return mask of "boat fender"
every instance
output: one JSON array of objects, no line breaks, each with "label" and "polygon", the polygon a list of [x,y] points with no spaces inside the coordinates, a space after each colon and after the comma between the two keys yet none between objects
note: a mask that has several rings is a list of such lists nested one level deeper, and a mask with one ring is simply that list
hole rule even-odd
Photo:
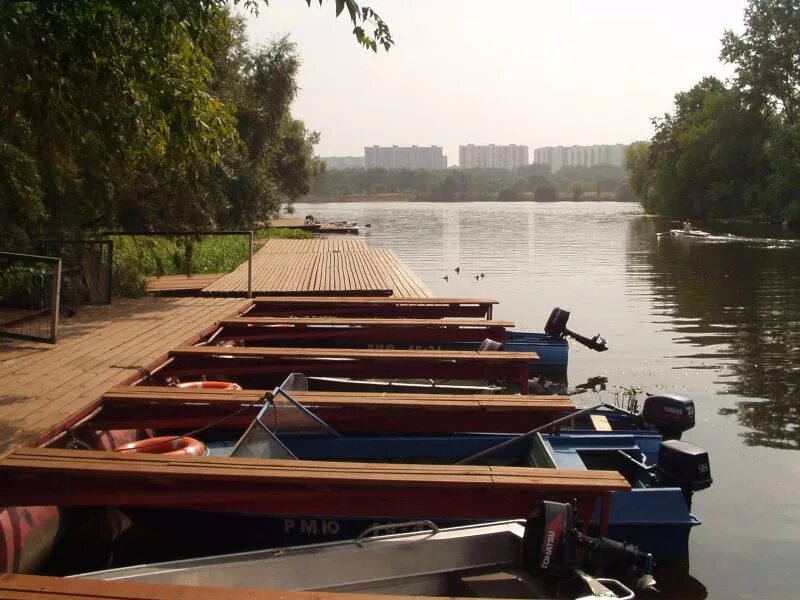
[{"label": "boat fender", "polygon": [[189,437],[182,437],[167,436],[163,437],[157,437],[124,444],[115,448],[113,451],[123,453],[148,453],[170,455],[204,456],[206,450],[206,446],[202,441]]},{"label": "boat fender", "polygon": [[216,381],[193,381],[178,383],[175,387],[186,389],[213,389],[236,390],[242,390],[242,387],[237,384],[232,382]]}]

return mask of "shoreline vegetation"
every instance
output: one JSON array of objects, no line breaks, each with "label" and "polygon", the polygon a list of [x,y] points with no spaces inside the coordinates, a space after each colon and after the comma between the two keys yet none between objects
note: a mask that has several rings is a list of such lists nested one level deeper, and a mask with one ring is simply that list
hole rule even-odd
[{"label": "shoreline vegetation", "polygon": [[621,200],[611,193],[584,193],[577,199],[568,194],[560,194],[554,199],[537,199],[533,193],[520,194],[512,198],[506,199],[499,198],[497,194],[489,195],[482,195],[478,194],[459,196],[447,196],[438,194],[392,193],[360,194],[342,194],[320,195],[312,194],[298,199],[297,202],[313,204],[318,203],[388,202],[628,202],[639,203],[634,199],[627,199]]},{"label": "shoreline vegetation", "polygon": [[725,81],[708,75],[688,90],[675,94],[673,111],[653,120],[655,132],[651,140],[629,145],[626,154],[629,186],[646,211],[687,219],[751,218],[794,226],[800,225],[800,63],[795,59],[800,53],[800,37],[798,33],[798,9],[796,0],[748,0],[742,33],[726,31],[721,41],[720,58],[734,69],[735,76]]},{"label": "shoreline vegetation", "polygon": [[363,169],[326,170],[316,176],[307,195],[297,200],[308,202],[339,201],[343,202],[364,201],[433,201],[437,202],[520,201],[636,201],[627,184],[625,167],[612,165],[580,166],[565,166],[553,173],[547,164],[529,164],[512,170],[479,168],[438,170],[373,168]]},{"label": "shoreline vegetation", "polygon": [[[125,297],[139,297],[145,295],[147,279],[151,277],[173,275],[190,275],[228,273],[248,259],[248,242],[245,236],[232,236],[166,237],[141,235],[111,236],[114,243],[113,270],[113,295]],[[270,239],[311,239],[315,237],[313,233],[295,229],[266,229],[256,230],[254,238],[254,253]]]}]

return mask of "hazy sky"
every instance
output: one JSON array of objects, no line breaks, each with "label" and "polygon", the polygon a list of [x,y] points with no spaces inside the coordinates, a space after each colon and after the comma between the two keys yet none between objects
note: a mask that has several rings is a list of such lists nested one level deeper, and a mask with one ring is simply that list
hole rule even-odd
[{"label": "hazy sky", "polygon": [[667,2],[632,0],[363,0],[389,24],[396,43],[389,53],[366,51],[356,44],[346,12],[335,20],[333,0],[307,7],[304,0],[271,0],[258,17],[248,17],[248,34],[255,45],[288,33],[301,53],[300,92],[294,106],[294,114],[323,135],[317,150],[321,156],[362,155],[364,145],[442,145],[451,165],[458,162],[458,144],[527,144],[531,151],[539,146],[628,142],[651,137],[650,118],[670,110],[674,93],[687,89],[705,75],[729,76],[732,70],[719,62],[720,39],[726,27],[740,32],[745,0],[674,0]]}]

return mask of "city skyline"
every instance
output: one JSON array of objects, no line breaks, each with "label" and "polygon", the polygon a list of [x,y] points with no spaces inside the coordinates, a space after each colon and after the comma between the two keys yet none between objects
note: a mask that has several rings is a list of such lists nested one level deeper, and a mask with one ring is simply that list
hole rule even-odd
[{"label": "city skyline", "polygon": [[254,46],[288,33],[296,44],[302,61],[298,80],[300,90],[292,112],[323,137],[315,152],[322,156],[357,155],[365,143],[440,145],[454,164],[460,144],[519,143],[534,147],[628,143],[652,137],[651,119],[672,110],[673,95],[691,87],[706,75],[728,78],[733,70],[719,61],[720,40],[725,29],[741,30],[744,0],[710,0],[704,3],[676,0],[667,12],[659,4],[622,1],[591,4],[574,0],[552,3],[507,0],[496,4],[447,0],[427,3],[424,10],[405,3],[371,0],[367,1],[390,25],[396,44],[389,52],[372,53],[359,47],[351,36],[352,25],[344,16],[334,20],[334,3],[307,4],[293,0],[274,0],[256,16],[247,16],[248,33]]},{"label": "city skyline", "polygon": [[[554,173],[564,166],[586,166],[607,165],[624,166],[624,156],[626,148],[631,144],[620,143],[610,144],[541,146],[533,148],[533,152],[529,154],[529,146],[524,144],[478,144],[459,144],[458,162],[449,164],[447,155],[442,156],[443,164],[433,167],[434,159],[428,158],[430,164],[411,157],[411,152],[421,149],[441,153],[441,147],[435,145],[428,147],[413,145],[404,147],[397,145],[377,145],[364,147],[363,155],[331,156],[317,156],[329,170],[376,168],[400,169],[405,168],[439,169],[448,168],[495,168],[512,170],[524,165],[535,164],[548,164]],[[405,153],[398,163],[398,150]]]}]

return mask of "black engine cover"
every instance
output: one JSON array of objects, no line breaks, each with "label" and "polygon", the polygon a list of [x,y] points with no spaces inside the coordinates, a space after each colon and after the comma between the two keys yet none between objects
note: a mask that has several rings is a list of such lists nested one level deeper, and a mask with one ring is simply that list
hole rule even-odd
[{"label": "black engine cover", "polygon": [[665,481],[682,488],[686,492],[693,492],[708,488],[712,483],[708,453],[703,448],[685,441],[675,440],[670,440],[661,442],[657,469]]},{"label": "black engine cover", "polygon": [[677,395],[665,394],[649,396],[645,399],[641,413],[643,418],[660,432],[665,439],[680,439],[682,433],[694,427],[695,423],[695,405],[692,399]]},{"label": "black engine cover", "polygon": [[564,337],[566,329],[566,326],[570,316],[570,312],[557,307],[552,310],[544,327],[544,331],[549,337],[560,338]]}]

